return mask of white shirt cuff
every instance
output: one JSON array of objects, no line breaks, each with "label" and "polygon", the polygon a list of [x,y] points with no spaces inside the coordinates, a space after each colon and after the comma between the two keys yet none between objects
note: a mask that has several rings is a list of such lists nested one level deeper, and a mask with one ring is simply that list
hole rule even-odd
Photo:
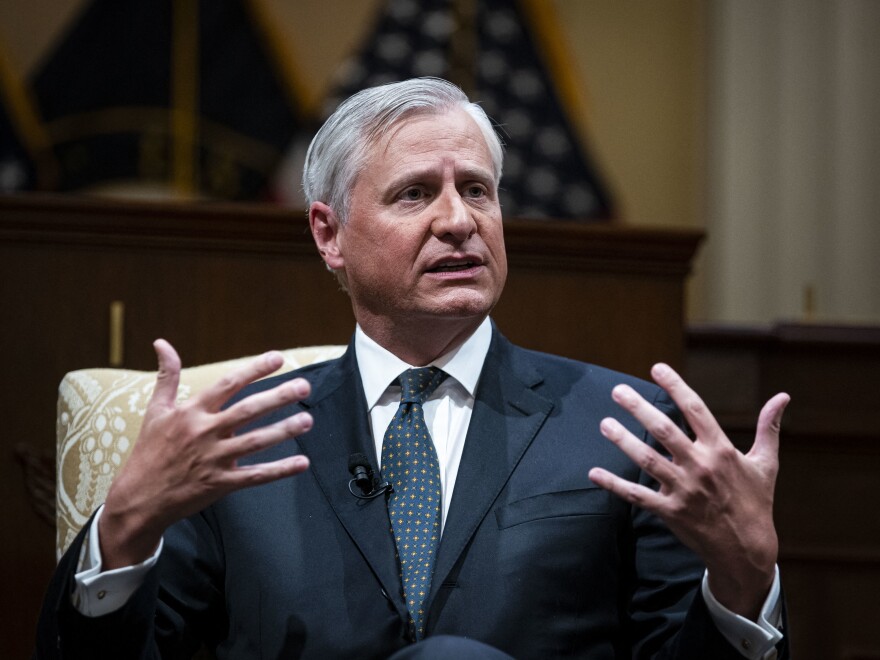
[{"label": "white shirt cuff", "polygon": [[98,530],[98,524],[103,509],[103,505],[95,515],[82,548],[72,596],[72,604],[82,615],[96,617],[111,613],[123,607],[135,591],[143,584],[146,574],[156,563],[163,547],[163,541],[160,542],[154,554],[142,563],[133,566],[103,571]]},{"label": "white shirt cuff", "polygon": [[736,614],[726,608],[715,599],[708,586],[708,572],[704,573],[702,584],[702,594],[715,625],[728,642],[736,648],[746,658],[753,660],[775,660],[776,656],[775,646],[783,637],[781,615],[782,604],[779,572],[777,565],[773,583],[756,622]]}]

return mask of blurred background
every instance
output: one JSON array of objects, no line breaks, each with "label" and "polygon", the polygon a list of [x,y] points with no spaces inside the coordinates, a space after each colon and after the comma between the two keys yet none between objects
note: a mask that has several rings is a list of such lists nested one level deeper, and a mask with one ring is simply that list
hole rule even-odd
[{"label": "blurred background", "polygon": [[511,146],[504,183],[506,216],[617,220],[637,225],[694,227],[707,230],[688,300],[689,320],[759,323],[798,320],[869,324],[880,319],[880,184],[880,3],[873,0],[532,0],[527,2],[460,0],[217,0],[213,2],[122,0],[6,0],[0,8],[4,122],[0,156],[0,190],[36,189],[193,199],[216,198],[299,205],[299,164],[312,130],[340,98],[363,86],[410,75],[441,75],[459,82],[500,123]]},{"label": "blurred background", "polygon": [[61,375],[82,367],[152,368],[151,339],[171,335],[191,365],[296,344],[345,342],[352,324],[347,302],[320,266],[306,232],[299,178],[305,149],[316,128],[341,99],[366,86],[419,75],[443,76],[457,83],[494,118],[507,147],[501,197],[512,269],[505,296],[493,315],[516,342],[642,374],[658,358],[682,367],[738,446],[748,448],[762,401],[783,388],[793,395],[784,423],[776,509],[795,658],[880,660],[880,493],[880,426],[876,421],[880,326],[880,0],[2,0],[0,12],[0,344],[7,356],[0,398],[5,421],[0,497],[12,515],[0,549],[0,581],[7,587],[0,612],[0,655],[28,658],[42,591],[54,564],[55,406]]}]

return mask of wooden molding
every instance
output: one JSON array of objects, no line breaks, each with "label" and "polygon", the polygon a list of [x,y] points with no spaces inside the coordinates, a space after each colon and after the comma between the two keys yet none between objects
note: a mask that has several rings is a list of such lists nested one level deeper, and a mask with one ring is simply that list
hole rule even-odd
[{"label": "wooden molding", "polygon": [[[0,240],[16,243],[66,243],[71,245],[144,247],[177,250],[241,251],[274,254],[316,254],[305,214],[291,209],[258,204],[145,202],[64,196],[0,195]],[[703,236],[702,232],[689,229],[662,230],[617,225],[609,226],[556,221],[532,221],[513,219],[505,221],[505,243],[511,264],[528,268],[648,274],[681,278],[690,272],[690,263]]]}]

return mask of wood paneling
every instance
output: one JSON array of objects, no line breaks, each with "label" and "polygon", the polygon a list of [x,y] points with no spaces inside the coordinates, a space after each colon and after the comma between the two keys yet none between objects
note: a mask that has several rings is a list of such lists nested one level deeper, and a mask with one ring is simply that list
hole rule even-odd
[{"label": "wood paneling", "polygon": [[[125,302],[124,367],[152,370],[155,361],[150,342],[161,335],[175,344],[185,364],[192,365],[255,353],[271,348],[347,342],[354,325],[349,303],[317,255],[303,214],[271,207],[234,205],[184,205],[111,202],[64,197],[0,196],[0,343],[4,352],[4,376],[0,390],[6,428],[2,445],[3,466],[0,497],[13,513],[0,553],[0,581],[17,599],[4,598],[0,617],[11,638],[1,642],[12,658],[29,654],[37,610],[54,561],[54,529],[40,521],[28,504],[23,474],[11,455],[18,442],[37,452],[54,452],[56,387],[66,371],[108,365],[110,304],[115,301]],[[504,229],[511,269],[505,293],[493,316],[509,339],[530,347],[595,362],[644,376],[655,360],[681,363],[683,342],[683,283],[700,238],[699,232],[510,221]]]},{"label": "wood paneling", "polygon": [[880,371],[880,328],[783,325],[770,329],[694,328],[688,333],[686,374],[727,431],[744,450],[752,444],[758,412],[763,403],[778,391],[786,391],[793,397],[783,419],[775,513],[780,539],[780,565],[789,608],[790,631],[795,657],[810,660],[880,658],[880,629],[876,626],[880,605],[880,429],[877,419],[877,375]]}]

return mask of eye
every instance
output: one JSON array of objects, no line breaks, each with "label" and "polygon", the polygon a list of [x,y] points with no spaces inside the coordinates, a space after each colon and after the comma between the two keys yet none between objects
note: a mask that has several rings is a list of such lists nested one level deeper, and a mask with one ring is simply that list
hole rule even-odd
[{"label": "eye", "polygon": [[464,191],[464,195],[470,198],[480,198],[485,196],[486,192],[483,186],[474,184],[466,187]]},{"label": "eye", "polygon": [[415,187],[411,187],[406,189],[401,193],[400,198],[405,201],[419,201],[423,199],[425,195],[423,190],[419,188]]}]

